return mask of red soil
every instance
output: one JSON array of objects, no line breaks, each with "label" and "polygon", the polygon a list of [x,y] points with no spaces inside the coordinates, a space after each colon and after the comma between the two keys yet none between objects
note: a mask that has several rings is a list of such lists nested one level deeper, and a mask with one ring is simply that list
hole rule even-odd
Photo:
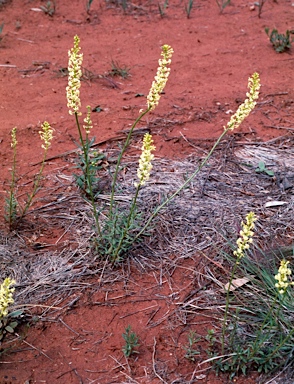
[{"label": "red soil", "polygon": [[[186,17],[185,8],[186,2],[171,2],[161,19],[156,1],[129,3],[125,14],[121,7],[110,1],[94,0],[89,15],[85,10],[85,1],[56,1],[56,13],[51,17],[35,9],[47,4],[38,0],[12,0],[0,8],[0,24],[4,23],[0,48],[0,106],[1,132],[0,136],[2,192],[1,197],[5,196],[5,186],[11,165],[10,130],[17,126],[21,156],[20,175],[32,170],[32,164],[37,163],[42,153],[38,135],[40,122],[49,121],[55,130],[50,157],[75,149],[76,129],[72,118],[68,113],[65,94],[67,78],[61,76],[61,69],[67,67],[68,51],[72,46],[74,34],[79,36],[84,57],[83,67],[94,73],[103,75],[110,70],[112,60],[131,69],[129,78],[100,78],[83,82],[81,92],[83,112],[87,105],[102,107],[102,111],[92,116],[97,142],[103,142],[121,135],[132,124],[140,109],[146,107],[146,97],[156,71],[161,45],[168,44],[174,48],[171,75],[159,105],[145,120],[142,125],[149,123],[156,145],[156,156],[174,159],[184,158],[193,152],[192,145],[218,138],[231,114],[245,98],[248,77],[256,70],[260,75],[262,87],[258,107],[238,130],[245,141],[264,141],[293,132],[294,75],[291,51],[281,54],[275,52],[264,31],[265,27],[276,28],[282,33],[293,28],[294,4],[287,0],[266,0],[260,19],[257,7],[247,0],[235,0],[220,14],[215,1],[202,0],[194,2],[190,19]],[[190,265],[184,265],[172,277],[159,286],[156,282],[159,277],[143,274],[133,269],[128,284],[116,283],[110,288],[104,287],[92,295],[83,294],[72,310],[64,311],[52,321],[40,322],[29,330],[24,343],[14,352],[1,356],[0,371],[0,383],[127,383],[228,383],[227,377],[217,377],[205,367],[185,360],[183,349],[190,328],[203,335],[217,324],[200,315],[193,319],[193,325],[173,325],[171,315],[176,307],[176,303],[183,298],[194,277],[189,272]],[[129,323],[140,339],[139,354],[127,362],[120,351],[123,344],[122,334]],[[199,343],[201,354],[197,362],[206,359],[205,344]],[[236,383],[255,383],[254,377],[235,379]],[[57,159],[49,167],[53,170],[59,164]]]}]

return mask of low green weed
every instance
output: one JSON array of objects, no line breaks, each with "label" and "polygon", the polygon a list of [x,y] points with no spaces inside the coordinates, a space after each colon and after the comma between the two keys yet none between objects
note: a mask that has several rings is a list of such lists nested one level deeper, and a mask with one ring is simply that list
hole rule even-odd
[{"label": "low green weed", "polygon": [[186,6],[185,7],[186,14],[188,19],[190,18],[190,15],[192,10],[193,4],[193,0],[188,0],[188,2]]},{"label": "low green weed", "polygon": [[125,13],[126,13],[128,6],[128,0],[121,0],[121,5],[124,12]]},{"label": "low green weed", "polygon": [[135,332],[132,331],[130,325],[128,325],[125,330],[125,333],[122,334],[123,339],[125,340],[125,344],[122,349],[123,352],[126,358],[128,358],[133,354],[138,354],[139,352],[135,350],[135,348],[140,346],[138,337]]},{"label": "low green weed", "polygon": [[20,323],[19,319],[22,314],[23,314],[23,310],[18,310],[11,312],[6,316],[0,319],[0,344],[4,340],[6,335],[9,334],[13,334]]},{"label": "low green weed", "polygon": [[220,13],[223,13],[224,9],[229,5],[230,5],[231,0],[216,0],[217,5],[219,9]]},{"label": "low green weed", "polygon": [[215,350],[215,344],[217,341],[216,337],[216,333],[214,329],[208,329],[207,332],[207,336],[206,334],[205,339],[208,343],[208,347],[206,351],[208,356],[214,356]]},{"label": "low green weed", "polygon": [[274,177],[274,172],[271,170],[267,169],[265,163],[262,161],[260,161],[257,168],[256,167],[255,172],[259,173],[263,173],[267,175],[272,177],[273,175]]},{"label": "low green weed", "polygon": [[86,3],[86,11],[89,15],[90,10],[93,0],[87,0]]},{"label": "low green weed", "polygon": [[168,0],[165,0],[163,4],[158,3],[158,7],[160,15],[163,18],[166,14],[166,8],[167,10],[169,3],[168,5]]},{"label": "low green weed", "polygon": [[55,1],[47,1],[45,6],[40,6],[40,8],[44,13],[49,15],[49,16],[53,17],[54,13],[55,15],[56,10],[56,6]]},{"label": "low green weed", "polygon": [[291,42],[290,34],[294,32],[292,31],[287,30],[285,34],[280,34],[277,29],[273,29],[270,33],[269,28],[265,28],[265,31],[269,38],[272,45],[276,52],[281,53],[291,48]]},{"label": "low green weed", "polygon": [[123,78],[124,79],[128,78],[130,75],[129,70],[131,69],[124,65],[120,65],[117,61],[112,60],[111,63],[111,69],[108,73],[109,76],[118,76]]},{"label": "low green weed", "polygon": [[0,43],[3,38],[2,34],[4,26],[4,23],[0,24]]},{"label": "low green weed", "polygon": [[106,0],[107,5],[112,7],[115,6],[115,7],[122,8],[125,14],[127,10],[129,5],[128,2],[128,0]]},{"label": "low green weed", "polygon": [[201,352],[194,348],[196,347],[197,342],[201,340],[201,337],[198,337],[195,331],[190,331],[188,335],[187,345],[183,346],[183,348],[186,352],[185,354],[185,358],[190,361],[195,362],[195,356],[199,355],[200,353]]}]

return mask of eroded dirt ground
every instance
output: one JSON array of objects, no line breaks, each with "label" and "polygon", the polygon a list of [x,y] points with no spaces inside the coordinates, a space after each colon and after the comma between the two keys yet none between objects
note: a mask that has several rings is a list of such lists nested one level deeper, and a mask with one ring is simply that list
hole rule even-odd
[{"label": "eroded dirt ground", "polygon": [[[148,128],[154,137],[157,158],[174,160],[184,159],[193,154],[196,148],[208,148],[221,133],[230,116],[245,98],[248,78],[254,71],[260,74],[262,88],[256,109],[232,136],[242,142],[267,142],[275,138],[293,135],[294,84],[293,49],[279,54],[272,48],[264,29],[276,29],[281,33],[294,29],[294,3],[290,0],[266,0],[259,19],[257,6],[246,0],[233,0],[221,14],[214,0],[195,0],[189,20],[186,14],[186,1],[169,1],[164,17],[160,16],[157,2],[149,1],[127,2],[125,11],[121,2],[94,0],[88,14],[85,0],[56,1],[56,10],[52,17],[39,10],[48,2],[36,0],[11,0],[0,6],[0,25],[4,23],[0,44],[0,147],[1,201],[3,206],[11,164],[10,130],[14,127],[18,128],[19,157],[18,175],[32,175],[42,155],[38,132],[43,121],[48,120],[54,129],[54,140],[46,170],[46,175],[72,167],[61,154],[75,149],[76,128],[66,106],[66,97],[68,50],[72,47],[74,34],[79,36],[84,57],[84,79],[82,83],[81,96],[83,112],[88,104],[100,112],[92,113],[95,139],[104,149],[113,146],[117,139],[122,139],[141,109],[145,107],[147,94],[156,71],[161,45],[168,44],[174,48],[171,74],[157,109],[146,117],[139,128]],[[205,337],[207,330],[218,326],[215,319],[195,314],[187,322],[177,310],[177,303],[183,301],[192,288],[197,289],[194,272],[200,256],[195,254],[190,258],[176,263],[174,270],[162,276],[160,269],[147,273],[133,265],[130,260],[117,281],[103,282],[103,276],[94,276],[77,285],[76,292],[66,299],[62,310],[43,315],[38,323],[22,333],[26,335],[25,342],[18,341],[11,351],[1,356],[0,371],[0,384],[49,383],[170,383],[226,383],[230,380],[225,376],[216,377],[207,365],[198,365],[207,358],[205,341],[199,341],[199,355],[193,363],[184,358],[184,348],[190,329]],[[123,343],[122,334],[129,324],[140,338],[139,353],[127,361],[121,351]],[[43,230],[42,239],[26,233],[26,239],[53,243],[62,234]],[[111,76],[112,61],[130,70],[127,79]],[[236,383],[254,383],[261,379],[254,375],[236,378]],[[138,146],[133,145],[130,154],[137,153]],[[4,218],[0,227],[6,232]],[[55,306],[53,298],[48,304]]]}]

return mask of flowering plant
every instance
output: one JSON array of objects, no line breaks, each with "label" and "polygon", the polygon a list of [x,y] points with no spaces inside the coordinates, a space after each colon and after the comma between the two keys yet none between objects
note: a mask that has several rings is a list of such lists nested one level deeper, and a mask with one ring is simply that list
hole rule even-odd
[{"label": "flowering plant", "polygon": [[280,294],[285,294],[286,291],[289,286],[294,284],[293,282],[289,282],[289,277],[291,276],[292,272],[289,266],[289,261],[287,261],[283,259],[280,263],[280,268],[279,266],[278,274],[275,275],[275,279],[277,282],[275,286]]},{"label": "flowering plant", "polygon": [[12,279],[8,278],[6,278],[0,286],[0,320],[8,315],[8,307],[12,304],[14,303],[13,294],[16,288],[12,287],[16,282]]},{"label": "flowering plant", "polygon": [[41,147],[43,150],[43,157],[39,171],[36,176],[33,184],[33,188],[32,193],[28,194],[28,197],[22,209],[20,208],[16,197],[17,183],[16,175],[17,155],[17,129],[18,128],[14,127],[11,132],[11,147],[13,151],[13,157],[12,174],[10,186],[9,195],[6,200],[6,204],[5,209],[6,213],[5,218],[9,225],[9,229],[12,230],[24,217],[31,206],[39,188],[43,173],[47,157],[47,152],[51,145],[53,138],[53,130],[50,125],[46,120],[42,125],[39,133],[41,141],[42,142]]},{"label": "flowering plant", "polygon": [[[137,174],[138,180],[134,182],[136,190],[127,213],[120,209],[116,196],[117,182],[123,156],[129,146],[134,129],[144,116],[155,109],[166,86],[169,75],[173,51],[172,47],[168,45],[163,45],[156,74],[149,91],[147,98],[147,108],[139,111],[139,115],[133,124],[119,153],[112,177],[109,206],[102,227],[100,223],[100,212],[96,206],[93,185],[95,178],[91,172],[91,165],[89,154],[92,141],[88,138],[93,126],[90,113],[92,108],[87,107],[87,114],[84,127],[86,134],[86,139],[84,140],[80,126],[79,120],[81,104],[80,97],[80,79],[82,75],[81,67],[83,58],[79,45],[80,41],[79,37],[75,35],[73,48],[69,52],[69,60],[68,65],[69,71],[68,84],[66,88],[67,104],[70,114],[75,116],[82,151],[83,177],[78,179],[81,187],[84,183],[84,190],[91,203],[96,224],[96,243],[99,253],[108,257],[114,263],[120,261],[122,256],[139,237],[144,234],[152,221],[158,213],[162,209],[184,189],[196,176],[205,165],[222,138],[230,131],[237,128],[255,107],[260,87],[259,75],[255,73],[249,78],[248,83],[249,90],[246,94],[247,98],[232,117],[222,133],[208,154],[197,169],[186,180],[179,188],[160,205],[150,215],[143,225],[138,223],[137,203],[140,190],[149,180],[154,156],[152,152],[155,148],[152,137],[149,133],[144,136]],[[236,250],[237,260],[241,258],[250,241],[254,216],[252,216],[244,228]]]}]

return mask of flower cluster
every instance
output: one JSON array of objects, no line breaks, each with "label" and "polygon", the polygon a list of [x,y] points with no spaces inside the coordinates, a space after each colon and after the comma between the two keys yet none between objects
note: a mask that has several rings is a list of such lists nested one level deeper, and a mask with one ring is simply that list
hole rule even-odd
[{"label": "flower cluster", "polygon": [[82,75],[82,71],[81,69],[83,58],[83,54],[79,53],[80,49],[79,45],[80,41],[79,37],[75,35],[74,40],[74,46],[68,53],[69,57],[68,66],[68,86],[66,87],[67,99],[67,105],[69,109],[69,114],[75,114],[81,115],[79,109],[81,105],[80,98],[80,79]]},{"label": "flower cluster", "polygon": [[246,93],[247,99],[239,107],[235,114],[232,115],[230,120],[224,128],[226,130],[233,130],[239,127],[243,121],[250,113],[254,108],[259,95],[260,84],[259,73],[254,73],[248,80],[248,84],[249,92]]},{"label": "flower cluster", "polygon": [[155,150],[155,146],[151,144],[153,143],[152,137],[153,136],[148,133],[147,132],[144,136],[143,140],[142,151],[139,161],[139,166],[137,171],[137,175],[139,180],[139,183],[134,183],[135,187],[139,187],[143,185],[148,181],[152,167],[151,161],[153,160],[154,156],[151,152],[151,151]]},{"label": "flower cluster", "polygon": [[87,106],[87,115],[85,119],[84,118],[84,123],[85,121],[86,125],[83,125],[84,130],[85,129],[87,136],[90,132],[90,131],[93,127],[91,119],[91,107],[89,106]]},{"label": "flower cluster", "polygon": [[46,151],[47,151],[51,144],[51,142],[53,138],[53,130],[50,126],[50,125],[46,120],[42,125],[42,130],[38,132],[42,141],[43,139],[44,143],[43,145],[42,143],[42,148]]},{"label": "flower cluster", "polygon": [[254,228],[254,223],[257,219],[256,214],[255,216],[254,212],[249,212],[246,217],[246,223],[242,222],[242,228],[240,232],[240,236],[237,240],[237,248],[233,253],[237,258],[237,263],[240,263],[239,262],[244,255],[245,250],[249,249],[249,244],[251,244],[253,240],[252,241],[252,237],[254,234],[253,230]]},{"label": "flower cluster", "polygon": [[11,132],[11,146],[14,150],[16,148],[18,141],[17,143],[16,134],[17,129],[18,128],[14,127]]},{"label": "flower cluster", "polygon": [[151,88],[147,97],[147,105],[149,110],[153,110],[157,106],[159,102],[160,96],[164,89],[167,82],[170,71],[170,69],[168,66],[171,62],[171,58],[174,51],[169,45],[163,45],[161,55],[163,59],[159,59],[159,66],[157,70],[157,73],[153,82]]},{"label": "flower cluster", "polygon": [[283,260],[281,260],[279,269],[277,275],[275,275],[275,280],[277,280],[277,284],[276,282],[275,286],[278,290],[280,294],[284,294],[286,292],[287,288],[289,285],[293,285],[294,283],[288,281],[288,278],[291,274],[291,269],[288,267],[289,261]]},{"label": "flower cluster", "polygon": [[10,287],[16,283],[15,281],[9,278],[6,278],[3,282],[0,287],[0,319],[7,316],[8,314],[8,309],[9,305],[14,303],[13,294],[16,288]]}]

